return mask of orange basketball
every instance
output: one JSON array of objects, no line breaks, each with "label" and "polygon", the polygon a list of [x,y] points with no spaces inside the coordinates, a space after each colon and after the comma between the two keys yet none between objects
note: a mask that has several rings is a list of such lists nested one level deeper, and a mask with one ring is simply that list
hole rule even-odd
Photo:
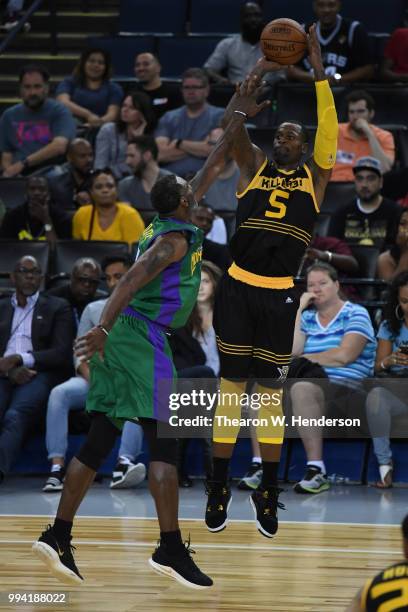
[{"label": "orange basketball", "polygon": [[307,48],[307,37],[305,32],[301,25],[292,19],[284,18],[279,18],[268,23],[264,28],[261,35],[261,47],[266,58],[271,61],[284,65],[294,64],[301,60],[304,55]]}]

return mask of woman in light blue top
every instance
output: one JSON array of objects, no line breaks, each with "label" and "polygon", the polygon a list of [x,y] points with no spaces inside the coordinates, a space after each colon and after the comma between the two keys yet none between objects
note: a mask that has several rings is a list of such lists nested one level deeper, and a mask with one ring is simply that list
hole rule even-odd
[{"label": "woman in light blue top", "polygon": [[393,465],[390,444],[390,437],[392,418],[398,416],[408,415],[407,391],[404,377],[408,378],[408,272],[404,271],[397,275],[391,284],[387,303],[384,310],[385,317],[377,334],[378,342],[375,365],[375,372],[394,378],[386,386],[377,386],[371,390],[367,397],[366,406],[368,422],[373,440],[374,450],[379,464],[380,480],[375,484],[379,488],[388,488],[392,486],[392,477]]}]

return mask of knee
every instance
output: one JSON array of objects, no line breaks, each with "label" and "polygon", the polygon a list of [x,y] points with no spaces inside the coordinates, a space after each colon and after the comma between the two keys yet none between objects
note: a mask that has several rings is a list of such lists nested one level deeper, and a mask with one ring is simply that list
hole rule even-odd
[{"label": "knee", "polygon": [[382,401],[383,399],[383,391],[380,387],[376,387],[370,391],[367,396],[366,401],[366,411],[368,416],[377,416],[380,412],[380,410],[387,410],[387,403]]},{"label": "knee", "polygon": [[290,390],[290,395],[293,405],[296,405],[296,407],[302,407],[308,402],[317,400],[319,391],[319,388],[314,383],[302,381],[295,383]]},{"label": "knee", "polygon": [[49,396],[48,405],[47,409],[49,410],[60,409],[61,406],[65,405],[68,391],[65,382],[53,388]]},{"label": "knee", "polygon": [[175,465],[161,461],[151,461],[149,468],[149,485],[151,486],[160,487],[173,480],[178,478],[177,474],[177,470]]}]

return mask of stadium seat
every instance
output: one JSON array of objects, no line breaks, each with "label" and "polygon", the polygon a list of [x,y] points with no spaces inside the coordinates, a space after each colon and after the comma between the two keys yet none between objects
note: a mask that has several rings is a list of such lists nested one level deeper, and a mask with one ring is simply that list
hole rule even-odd
[{"label": "stadium seat", "polygon": [[0,178],[0,199],[4,204],[7,209],[15,208],[24,202],[26,198],[26,179],[24,178],[12,177],[14,178]]},{"label": "stadium seat", "polygon": [[265,17],[265,21],[268,22],[271,20],[283,17],[293,19],[301,23],[307,23],[313,20],[314,17],[312,7],[310,0],[298,0],[295,2],[289,2],[286,0],[264,0],[263,5],[263,12]]},{"label": "stadium seat", "polygon": [[325,237],[329,235],[329,229],[331,217],[329,214],[321,213],[317,218],[315,225],[315,229],[314,233],[318,236],[323,237]]},{"label": "stadium seat", "polygon": [[235,0],[191,0],[190,32],[195,33],[235,33],[239,32],[239,20],[240,4]]},{"label": "stadium seat", "polygon": [[341,14],[345,17],[360,21],[369,32],[391,32],[402,23],[405,6],[405,0],[388,0],[385,6],[382,1],[364,0],[342,0]]},{"label": "stadium seat", "polygon": [[104,241],[67,240],[57,241],[53,259],[52,272],[53,277],[58,276],[64,276],[69,275],[76,260],[81,257],[94,257],[98,262],[102,261],[104,257],[115,254],[129,254],[128,244],[124,242]]},{"label": "stadium seat", "polygon": [[185,32],[185,26],[187,18],[187,0],[153,0],[121,0],[120,5],[120,14],[119,27],[121,32],[141,32],[146,33],[153,32],[179,34]]},{"label": "stadium seat", "polygon": [[111,56],[115,77],[134,77],[134,59],[136,55],[142,52],[155,52],[155,40],[154,36],[118,36],[114,37],[92,37],[88,38],[88,45],[92,47],[99,47],[109,52]]},{"label": "stadium seat", "polygon": [[362,278],[371,279],[375,279],[376,276],[377,262],[380,251],[377,247],[362,245],[355,245],[349,244],[350,248],[359,265],[359,273]]},{"label": "stadium seat", "polygon": [[[277,95],[277,111],[274,124],[278,125],[284,121],[295,119],[306,125],[317,125],[316,100],[315,87],[302,84],[287,83],[279,85]],[[341,100],[344,96],[346,92],[346,87],[333,87],[332,89],[336,103],[336,106],[341,107]]]},{"label": "stadium seat", "polygon": [[202,67],[205,62],[214,49],[220,38],[216,36],[209,37],[205,36],[192,36],[186,37],[179,36],[175,37],[163,37],[158,39],[158,53],[162,69],[162,73],[164,77],[180,78],[181,74],[188,68],[193,67]]},{"label": "stadium seat", "polygon": [[329,182],[326,188],[324,199],[321,208],[322,213],[331,215],[352,201],[355,196],[355,187],[353,182]]},{"label": "stadium seat", "polygon": [[[7,295],[14,291],[9,275],[14,269],[16,263],[22,256],[30,255],[36,258],[44,274],[47,275],[49,264],[49,243],[46,241],[26,241],[0,240],[0,294]],[[42,281],[41,289],[44,289],[45,281]]]}]

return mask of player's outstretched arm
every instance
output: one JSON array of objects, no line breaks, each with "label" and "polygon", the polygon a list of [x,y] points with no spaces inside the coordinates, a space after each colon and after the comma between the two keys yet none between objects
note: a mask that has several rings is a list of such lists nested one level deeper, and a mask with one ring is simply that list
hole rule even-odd
[{"label": "player's outstretched arm", "polygon": [[94,353],[98,352],[102,353],[107,334],[113,326],[118,316],[129,303],[136,292],[152,280],[170,264],[183,258],[188,248],[187,240],[182,233],[171,232],[158,238],[152,246],[140,257],[120,280],[106,304],[102,313],[99,326],[91,329],[85,336],[78,338],[75,344],[75,351],[77,356],[87,360],[91,358]]},{"label": "player's outstretched arm", "polygon": [[[257,100],[262,92],[263,84],[257,75],[247,77],[243,83],[238,87],[234,99],[234,104],[229,115],[229,122],[225,127],[224,132],[213,148],[205,164],[190,183],[197,200],[201,199],[211,184],[222,170],[227,158],[231,156],[242,131],[245,120],[256,115],[271,103],[267,100],[258,104]],[[245,159],[245,169],[250,175],[250,180],[264,159],[264,154],[258,149],[254,152],[253,146],[248,138],[250,149],[249,154]],[[256,167],[256,151],[262,156]],[[242,175],[243,170],[240,165]]]},{"label": "player's outstretched arm", "polygon": [[314,23],[309,30],[308,38],[309,60],[313,68],[314,73],[317,101],[318,129],[316,133],[312,167],[311,168],[313,176],[316,196],[319,206],[323,199],[326,186],[330,178],[331,172],[336,160],[338,128],[338,123],[336,110],[333,96],[322,62],[320,46],[316,32],[316,26]]}]

